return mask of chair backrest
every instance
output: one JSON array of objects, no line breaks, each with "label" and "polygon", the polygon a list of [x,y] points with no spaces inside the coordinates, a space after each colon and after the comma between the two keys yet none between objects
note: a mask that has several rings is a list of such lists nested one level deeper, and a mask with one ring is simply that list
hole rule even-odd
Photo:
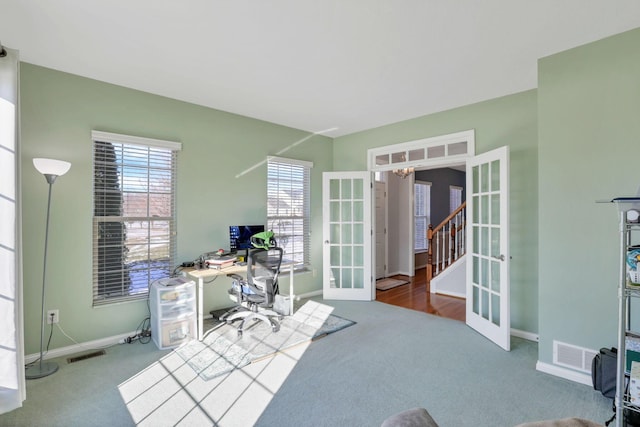
[{"label": "chair backrest", "polygon": [[264,291],[265,293],[266,304],[272,304],[274,300],[274,295],[279,294],[278,283],[278,278],[283,255],[283,248],[276,247],[267,250],[258,248],[249,250],[247,262],[247,282]]}]

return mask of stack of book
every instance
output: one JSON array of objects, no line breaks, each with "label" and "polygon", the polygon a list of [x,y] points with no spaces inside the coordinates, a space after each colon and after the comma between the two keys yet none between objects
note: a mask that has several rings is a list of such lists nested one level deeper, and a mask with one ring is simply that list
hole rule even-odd
[{"label": "stack of book", "polygon": [[234,256],[224,256],[208,259],[204,262],[207,268],[217,269],[221,269],[226,268],[232,266],[235,262],[237,258]]}]

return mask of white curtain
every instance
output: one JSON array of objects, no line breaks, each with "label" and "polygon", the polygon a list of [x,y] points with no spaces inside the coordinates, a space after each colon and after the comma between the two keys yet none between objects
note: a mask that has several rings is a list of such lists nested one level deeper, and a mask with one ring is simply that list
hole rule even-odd
[{"label": "white curtain", "polygon": [[0,58],[0,219],[0,294],[0,414],[21,407],[26,397],[24,366],[22,310],[22,273],[20,177],[19,126],[19,62],[18,51],[5,48],[7,55]]}]

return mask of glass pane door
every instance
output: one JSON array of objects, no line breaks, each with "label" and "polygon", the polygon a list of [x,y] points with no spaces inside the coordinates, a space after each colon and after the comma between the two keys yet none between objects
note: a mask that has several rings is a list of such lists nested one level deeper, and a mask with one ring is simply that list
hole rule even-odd
[{"label": "glass pane door", "polygon": [[369,172],[332,172],[323,174],[323,289],[324,299],[345,299],[372,300],[371,241],[371,188]]},{"label": "glass pane door", "polygon": [[508,231],[508,148],[502,147],[490,152],[477,156],[467,164],[467,188],[471,190],[468,200],[471,214],[469,225],[467,269],[467,305],[466,314],[467,324],[508,351],[510,346],[509,276]]}]

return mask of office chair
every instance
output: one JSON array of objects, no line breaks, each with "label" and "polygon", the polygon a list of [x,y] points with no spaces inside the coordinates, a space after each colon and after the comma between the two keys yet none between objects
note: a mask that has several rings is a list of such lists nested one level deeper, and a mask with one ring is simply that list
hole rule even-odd
[{"label": "office chair", "polygon": [[275,295],[279,293],[278,288],[278,277],[283,255],[283,248],[275,247],[270,249],[257,248],[249,250],[247,261],[247,275],[246,279],[236,274],[227,275],[233,279],[232,287],[228,291],[231,299],[249,310],[237,311],[229,316],[225,315],[220,319],[230,324],[237,320],[242,320],[237,328],[239,337],[253,323],[249,321],[263,321],[270,324],[274,333],[280,329],[280,324],[275,318],[282,319],[281,315],[271,309],[274,303]]}]

